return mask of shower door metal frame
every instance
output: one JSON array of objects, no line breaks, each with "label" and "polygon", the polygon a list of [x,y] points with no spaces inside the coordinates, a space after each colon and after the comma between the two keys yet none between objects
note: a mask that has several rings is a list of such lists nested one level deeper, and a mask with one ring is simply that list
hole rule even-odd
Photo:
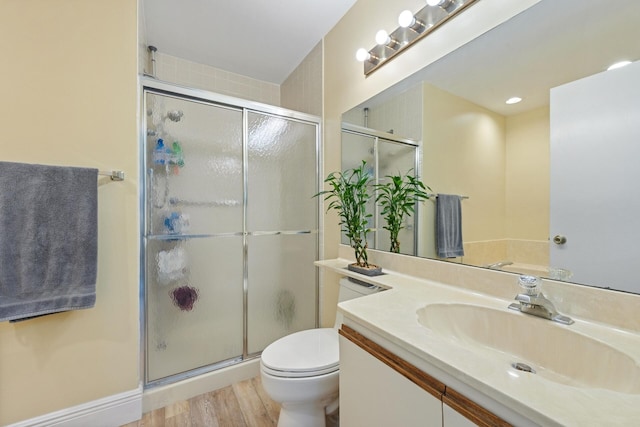
[{"label": "shower door metal frame", "polygon": [[[379,183],[379,141],[383,140],[402,145],[410,146],[414,148],[414,168],[416,177],[421,180],[422,174],[422,142],[404,138],[393,134],[343,122],[341,128],[341,133],[347,133],[373,139],[374,173],[375,182]],[[419,221],[419,211],[420,207],[417,202],[414,209],[413,222],[414,231],[413,248],[413,255],[417,255],[418,251]],[[374,248],[378,249],[379,237],[378,233],[379,225],[379,208],[377,203],[374,203],[374,210],[373,214],[374,222],[373,226],[374,232]],[[377,190],[374,190],[373,199],[376,200],[378,194]]]},{"label": "shower door metal frame", "polygon": [[[260,353],[248,354],[248,244],[247,240],[250,235],[281,235],[316,234],[315,259],[319,259],[323,226],[322,203],[317,202],[317,213],[316,228],[312,230],[302,230],[249,233],[247,229],[248,181],[248,115],[252,112],[316,126],[316,166],[314,187],[318,193],[321,189],[321,172],[323,167],[321,121],[319,117],[278,107],[219,94],[204,90],[186,87],[148,77],[139,77],[140,97],[141,101],[139,146],[141,171],[139,179],[140,191],[140,281],[139,289],[140,309],[140,360],[143,386],[145,389],[169,384],[197,376],[259,357]],[[167,376],[156,380],[149,381],[147,366],[147,328],[148,310],[146,296],[147,258],[147,241],[146,232],[148,228],[150,212],[147,201],[147,173],[146,126],[147,112],[146,97],[147,92],[208,105],[236,110],[242,112],[243,206],[243,332],[242,342],[243,352],[241,356]],[[319,326],[320,307],[319,280],[319,273],[316,268],[314,276],[315,284],[315,327]]]}]

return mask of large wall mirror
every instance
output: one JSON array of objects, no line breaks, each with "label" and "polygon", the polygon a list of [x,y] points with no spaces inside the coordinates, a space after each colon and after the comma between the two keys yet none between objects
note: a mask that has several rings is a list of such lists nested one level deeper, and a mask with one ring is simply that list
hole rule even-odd
[{"label": "large wall mirror", "polygon": [[[620,0],[612,4],[598,0],[544,0],[408,78],[343,114],[344,128],[359,126],[394,135],[396,139],[416,141],[420,149],[416,166],[424,183],[436,193],[462,195],[464,256],[443,260],[636,293],[640,293],[640,283],[635,267],[640,259],[640,203],[637,189],[640,183],[640,71],[640,1]],[[416,223],[405,249],[407,254],[435,258],[435,204],[431,199],[420,205]],[[354,151],[357,144],[343,144],[343,170],[352,167],[358,156]],[[607,67],[621,60],[633,61],[629,66],[606,72]],[[510,97],[522,97],[520,103],[506,104]],[[392,163],[379,152],[379,162]],[[375,246],[384,250],[384,243]]]}]

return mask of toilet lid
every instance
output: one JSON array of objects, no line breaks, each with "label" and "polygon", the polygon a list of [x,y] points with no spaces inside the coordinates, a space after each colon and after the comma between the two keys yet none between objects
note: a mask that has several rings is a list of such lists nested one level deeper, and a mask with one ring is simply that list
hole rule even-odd
[{"label": "toilet lid", "polygon": [[332,328],[321,328],[297,332],[281,338],[268,346],[262,353],[261,362],[266,371],[272,375],[284,377],[306,377],[320,375],[339,370],[339,356],[338,335],[336,330]]}]

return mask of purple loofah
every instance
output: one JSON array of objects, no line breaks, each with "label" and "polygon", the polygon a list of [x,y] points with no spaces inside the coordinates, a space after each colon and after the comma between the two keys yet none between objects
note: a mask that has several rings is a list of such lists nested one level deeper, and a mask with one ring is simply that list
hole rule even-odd
[{"label": "purple loofah", "polygon": [[198,298],[198,289],[188,286],[181,286],[170,291],[170,295],[174,304],[182,310],[185,311],[191,311],[194,305]]}]

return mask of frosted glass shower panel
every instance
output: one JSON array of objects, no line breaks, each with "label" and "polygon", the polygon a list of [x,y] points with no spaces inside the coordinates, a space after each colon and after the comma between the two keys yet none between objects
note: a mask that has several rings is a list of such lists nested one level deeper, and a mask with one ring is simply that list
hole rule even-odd
[{"label": "frosted glass shower panel", "polygon": [[[380,138],[378,142],[378,180],[381,184],[390,181],[386,176],[400,175],[404,176],[411,170],[412,175],[416,176],[416,153],[417,147],[410,145],[387,140]],[[415,254],[414,242],[415,238],[415,230],[417,222],[417,214],[410,217],[405,217],[402,230],[399,231],[400,253],[411,255]],[[376,244],[375,248],[386,251],[390,249],[390,236],[388,231],[381,226],[378,226]],[[379,215],[378,222],[379,225],[385,225],[383,217]]]},{"label": "frosted glass shower panel", "polygon": [[[375,171],[376,165],[375,148],[376,138],[372,136],[342,131],[342,171],[357,168],[361,166],[364,160],[366,163],[366,170],[372,179],[375,179]],[[376,237],[376,233],[372,233],[367,236],[369,247],[375,247]],[[367,211],[373,215],[375,208],[375,201],[373,197],[367,206]],[[349,245],[349,239],[341,232],[341,243]],[[376,228],[375,223],[370,219],[370,228]],[[373,195],[373,186],[370,191]]]},{"label": "frosted glass shower panel", "polygon": [[147,127],[146,149],[147,185],[149,211],[148,234],[155,235],[177,234],[188,235],[205,235],[234,232],[242,232],[243,190],[242,111],[197,100],[181,99],[148,91],[146,95]]},{"label": "frosted glass shower panel", "polygon": [[253,354],[261,351],[269,344],[281,337],[297,331],[316,327],[316,318],[317,294],[315,261],[317,252],[317,234],[299,234],[291,235],[249,236],[248,267],[248,353]]},{"label": "frosted glass shower panel", "polygon": [[178,373],[243,356],[243,351],[243,244],[242,237],[230,236],[224,237],[177,240],[149,239],[147,246],[146,296],[147,300],[147,381],[153,381]]},{"label": "frosted glass shower panel", "polygon": [[248,213],[247,224],[249,231],[300,230],[317,230],[318,208],[317,200],[311,197],[318,191],[317,174],[317,125],[249,111],[248,118]]},{"label": "frosted glass shower panel", "polygon": [[291,332],[317,326],[317,274],[314,264],[318,254],[319,199],[312,196],[318,192],[319,119],[304,114],[246,102],[197,90],[173,87],[166,83],[149,80],[143,91],[143,125],[144,213],[142,220],[144,331],[145,386],[158,386],[240,363],[255,356],[273,341]]},{"label": "frosted glass shower panel", "polygon": [[375,167],[374,148],[376,137],[343,131],[342,134],[342,166],[343,170],[359,167],[363,160],[371,167]]}]

